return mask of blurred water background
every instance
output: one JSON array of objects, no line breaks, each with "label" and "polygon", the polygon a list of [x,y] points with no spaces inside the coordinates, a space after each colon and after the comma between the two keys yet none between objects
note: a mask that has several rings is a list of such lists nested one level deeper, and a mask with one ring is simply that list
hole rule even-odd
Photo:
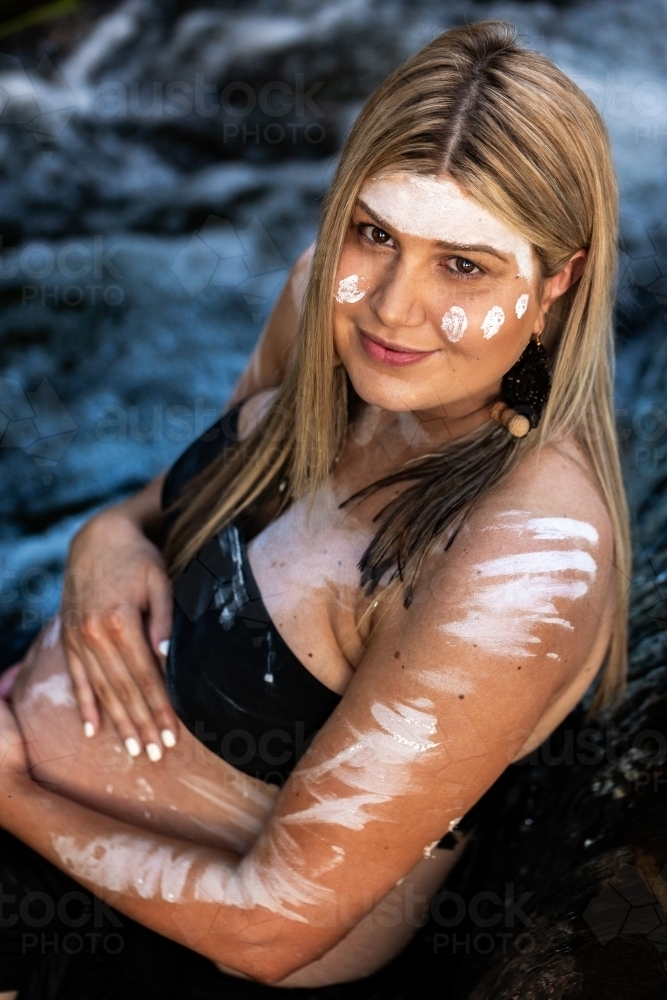
[{"label": "blurred water background", "polygon": [[585,90],[601,110],[611,134],[620,181],[623,217],[619,307],[618,415],[632,499],[637,512],[664,480],[667,265],[667,4],[664,0],[509,3],[421,0],[227,0],[188,3],[171,0],[23,3],[4,0],[0,5],[0,609],[3,626],[32,633],[56,609],[67,540],[91,512],[134,491],[172,461],[223,405],[255,342],[290,265],[315,235],[319,206],[345,135],[368,94],[399,62],[447,27],[492,16],[510,20]]}]

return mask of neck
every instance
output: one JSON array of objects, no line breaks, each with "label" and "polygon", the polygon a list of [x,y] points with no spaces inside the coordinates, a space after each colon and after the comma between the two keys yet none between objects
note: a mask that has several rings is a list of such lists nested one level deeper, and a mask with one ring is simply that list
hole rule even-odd
[{"label": "neck", "polygon": [[419,451],[440,446],[470,433],[489,421],[490,417],[489,408],[498,395],[499,387],[478,397],[427,409],[399,411],[388,410],[366,403],[359,423],[364,424],[372,435],[395,435],[401,437],[409,447]]}]

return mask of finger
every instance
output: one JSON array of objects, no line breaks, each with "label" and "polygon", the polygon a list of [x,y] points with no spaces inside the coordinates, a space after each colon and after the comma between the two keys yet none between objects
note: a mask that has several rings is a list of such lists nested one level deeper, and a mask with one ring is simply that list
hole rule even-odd
[{"label": "finger", "polygon": [[143,624],[137,616],[128,620],[125,629],[116,636],[118,651],[128,668],[131,676],[141,694],[151,716],[160,732],[160,739],[164,746],[171,747],[175,745],[178,731],[178,719],[169,700],[164,681],[146,640]]},{"label": "finger", "polygon": [[[156,761],[162,757],[162,742],[156,722],[133,675],[136,665],[134,644],[143,644],[143,655],[153,661],[143,630],[132,629],[132,616],[125,609],[121,616],[108,616],[111,626],[103,640],[98,642],[94,650],[108,687],[112,691],[114,699],[122,706],[124,714],[131,722],[133,731],[138,737],[140,748],[144,749],[151,760]],[[132,641],[127,641],[128,629],[132,630]],[[152,663],[151,668],[159,680],[156,667]],[[121,617],[123,622],[120,628],[119,623]],[[125,722],[122,736],[127,727]]]},{"label": "finger", "polygon": [[162,644],[169,640],[172,627],[172,603],[173,599],[170,585],[167,576],[156,570],[148,574],[147,582],[148,612],[148,630],[152,648],[158,657],[161,666],[166,655],[161,648]]},{"label": "finger", "polygon": [[81,656],[85,670],[93,688],[95,695],[110,718],[128,753],[132,757],[136,757],[141,753],[142,747],[138,731],[109,678],[109,661],[102,647],[98,645],[94,653],[89,649],[84,649]]},{"label": "finger", "polygon": [[83,663],[78,654],[69,648],[66,652],[70,675],[83,724],[84,734],[88,739],[94,736],[100,731],[100,717],[96,698]]}]

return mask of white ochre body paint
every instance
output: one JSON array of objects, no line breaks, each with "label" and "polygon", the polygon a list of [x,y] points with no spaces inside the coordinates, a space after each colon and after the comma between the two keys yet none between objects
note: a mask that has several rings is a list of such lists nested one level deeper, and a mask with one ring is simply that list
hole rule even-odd
[{"label": "white ochre body paint", "polygon": [[450,341],[454,343],[458,342],[462,337],[466,330],[468,325],[467,317],[463,308],[454,305],[446,312],[442,318],[441,327]]},{"label": "white ochre body paint", "polygon": [[274,827],[270,845],[259,859],[252,854],[244,857],[235,869],[223,863],[205,862],[205,854],[197,847],[181,849],[162,844],[147,836],[122,834],[96,837],[88,841],[69,835],[51,835],[52,846],[67,869],[76,877],[90,881],[110,891],[179,904],[185,899],[250,909],[260,907],[300,922],[307,922],[307,918],[295,911],[294,907],[316,904],[330,904],[336,899],[333,890],[323,887],[301,873],[305,867],[299,846],[279,821]]},{"label": "white ochre body paint", "polygon": [[336,300],[341,304],[347,303],[353,304],[361,300],[364,296],[366,292],[358,288],[359,275],[353,274],[340,280],[338,290],[335,295]]},{"label": "white ochre body paint", "polygon": [[29,688],[29,699],[32,704],[44,699],[55,707],[76,708],[76,702],[73,688],[68,672],[50,674],[44,681],[33,683]]},{"label": "white ochre body paint", "polygon": [[528,305],[529,297],[528,293],[523,293],[525,294],[520,295],[516,302],[515,307],[515,311],[517,318],[521,318],[525,313]]},{"label": "white ochre body paint", "polygon": [[509,510],[500,514],[497,523],[488,526],[482,530],[488,531],[502,530],[511,528],[521,535],[528,533],[535,539],[541,540],[545,539],[565,541],[576,539],[583,539],[593,545],[597,545],[599,538],[598,531],[594,526],[587,522],[568,517],[527,517],[525,512],[518,510]]},{"label": "white ochre body paint", "polygon": [[[561,616],[555,604],[556,600],[577,601],[588,592],[590,583],[596,574],[597,564],[590,553],[578,548],[568,548],[513,553],[477,564],[474,568],[479,582],[471,599],[464,607],[464,617],[441,626],[444,632],[472,642],[491,654],[516,657],[535,657],[534,645],[541,642],[534,630],[541,625],[552,625],[569,631],[574,627],[567,619]],[[532,518],[533,531],[537,522],[548,522],[541,527],[547,532],[567,531],[568,525],[553,522],[570,522],[581,527],[573,531],[592,530],[592,526],[566,518]]]},{"label": "white ochre body paint", "polygon": [[518,276],[530,280],[533,273],[532,249],[528,242],[468,195],[452,180],[404,171],[397,171],[370,178],[363,185],[359,196],[380,220],[400,232],[459,246],[486,245],[503,255],[512,254],[517,262]]},{"label": "white ochre body paint", "polygon": [[497,334],[505,319],[505,315],[503,309],[499,306],[493,306],[487,313],[482,323],[481,328],[483,332],[484,339],[489,339]]},{"label": "white ochre body paint", "polygon": [[[395,703],[391,706],[378,702],[372,706],[371,713],[378,726],[364,732],[351,730],[354,742],[327,762],[301,771],[300,776],[309,792],[316,801],[305,809],[282,818],[285,824],[305,824],[318,823],[338,825],[352,830],[362,830],[368,821],[380,819],[373,807],[386,803],[396,796],[414,789],[414,777],[410,766],[424,754],[440,745],[429,738],[436,733],[436,718],[427,709],[435,707],[429,699],[418,698],[407,704]],[[321,780],[332,772],[337,780],[350,788],[351,795],[328,795],[320,790]]]}]

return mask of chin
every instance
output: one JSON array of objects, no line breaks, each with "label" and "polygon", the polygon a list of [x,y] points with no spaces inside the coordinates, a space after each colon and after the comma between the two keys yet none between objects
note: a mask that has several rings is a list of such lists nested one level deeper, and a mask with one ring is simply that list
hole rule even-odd
[{"label": "chin", "polygon": [[357,364],[346,368],[351,382],[357,394],[365,403],[390,411],[400,412],[404,411],[425,409],[439,404],[430,399],[424,399],[423,388],[421,393],[417,387],[394,375],[384,375],[363,365],[362,371]]}]

